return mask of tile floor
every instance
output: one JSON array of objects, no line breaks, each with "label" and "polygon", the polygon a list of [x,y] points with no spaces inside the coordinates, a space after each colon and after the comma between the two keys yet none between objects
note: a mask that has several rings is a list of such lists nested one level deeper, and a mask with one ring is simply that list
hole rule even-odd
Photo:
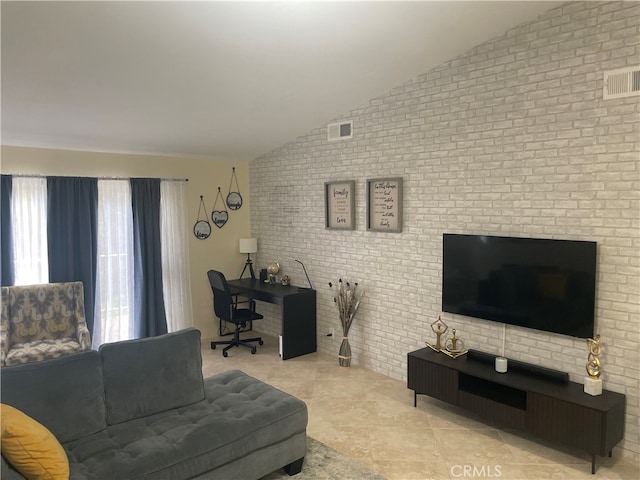
[{"label": "tile floor", "polygon": [[463,410],[424,396],[418,396],[418,408],[413,408],[413,392],[402,382],[357,366],[340,368],[336,359],[316,353],[283,361],[278,356],[277,339],[263,335],[265,343],[254,356],[247,347],[231,349],[227,358],[222,357],[221,347],[211,351],[208,341],[203,343],[203,373],[207,376],[230,369],[239,369],[305,401],[309,409],[308,435],[322,442],[390,480],[404,480],[498,478],[513,480],[564,479],[622,479],[637,480],[640,476],[640,467],[637,462],[621,457],[619,449],[614,449],[612,458],[597,458],[597,474],[590,475],[590,457],[583,453],[540,442],[513,431],[500,430]]}]

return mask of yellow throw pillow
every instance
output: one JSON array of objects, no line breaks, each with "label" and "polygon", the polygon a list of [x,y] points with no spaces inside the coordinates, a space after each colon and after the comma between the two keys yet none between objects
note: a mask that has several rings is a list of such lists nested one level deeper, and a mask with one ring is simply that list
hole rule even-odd
[{"label": "yellow throw pillow", "polygon": [[1,436],[1,444],[2,454],[8,462],[28,480],[69,480],[69,463],[65,451],[55,437],[48,429],[25,414],[11,406],[4,404],[0,404]]}]

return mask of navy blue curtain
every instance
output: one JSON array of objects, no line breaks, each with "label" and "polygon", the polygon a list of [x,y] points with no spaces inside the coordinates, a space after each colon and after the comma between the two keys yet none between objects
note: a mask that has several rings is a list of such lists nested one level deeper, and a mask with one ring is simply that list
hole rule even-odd
[{"label": "navy blue curtain", "polygon": [[167,333],[167,325],[163,294],[160,225],[160,179],[141,179],[131,179],[131,189],[133,216],[134,248],[134,333],[137,338],[150,337]]},{"label": "navy blue curtain", "polygon": [[96,178],[62,177],[47,177],[47,231],[49,274],[49,282],[82,281],[84,285],[85,315],[88,328],[93,334],[95,297],[96,293],[98,191]]},{"label": "navy blue curtain", "polygon": [[14,285],[15,281],[13,238],[11,223],[11,206],[12,184],[12,176],[8,175],[1,175],[0,194],[1,195],[0,202],[0,221],[1,265],[0,282],[2,286],[9,286]]}]

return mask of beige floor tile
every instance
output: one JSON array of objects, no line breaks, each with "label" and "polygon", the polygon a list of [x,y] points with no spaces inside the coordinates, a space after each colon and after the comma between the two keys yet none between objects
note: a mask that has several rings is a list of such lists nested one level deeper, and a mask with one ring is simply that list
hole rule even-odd
[{"label": "beige floor tile", "polygon": [[445,429],[433,428],[434,434],[438,441],[438,449],[443,460],[452,466],[460,464],[469,465],[496,465],[509,462],[512,458],[511,452],[506,447],[498,431],[489,429],[477,430],[461,429]]},{"label": "beige floor tile", "polygon": [[369,430],[370,442],[372,446],[372,454],[374,461],[395,461],[403,458],[424,461],[430,458],[437,458],[439,462],[441,459],[440,452],[437,447],[438,441],[431,428],[421,428],[410,425],[397,425],[393,426],[385,425],[372,425]]},{"label": "beige floor tile", "polygon": [[394,460],[374,461],[372,469],[389,480],[440,480],[449,478],[449,472],[441,462],[432,460],[422,461],[403,459]]},{"label": "beige floor tile", "polygon": [[358,426],[348,426],[336,424],[332,425],[325,424],[310,428],[309,435],[326,444],[332,448],[365,465],[370,467],[372,463],[371,446],[369,439],[368,429],[362,425]]}]

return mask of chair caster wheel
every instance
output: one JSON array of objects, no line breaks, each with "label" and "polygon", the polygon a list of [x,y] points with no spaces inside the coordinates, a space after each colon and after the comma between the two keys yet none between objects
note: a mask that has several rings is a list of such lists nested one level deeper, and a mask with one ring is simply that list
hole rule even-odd
[{"label": "chair caster wheel", "polygon": [[211,347],[212,350],[215,350],[216,349],[216,345],[214,344],[212,344]]},{"label": "chair caster wheel", "polygon": [[226,352],[223,352],[223,356],[226,357],[228,357],[228,352],[224,351]]},{"label": "chair caster wheel", "polygon": [[259,340],[259,345],[263,346],[262,345],[264,344],[263,340]]},{"label": "chair caster wheel", "polygon": [[255,347],[251,349],[251,354],[256,354],[257,349]]}]

